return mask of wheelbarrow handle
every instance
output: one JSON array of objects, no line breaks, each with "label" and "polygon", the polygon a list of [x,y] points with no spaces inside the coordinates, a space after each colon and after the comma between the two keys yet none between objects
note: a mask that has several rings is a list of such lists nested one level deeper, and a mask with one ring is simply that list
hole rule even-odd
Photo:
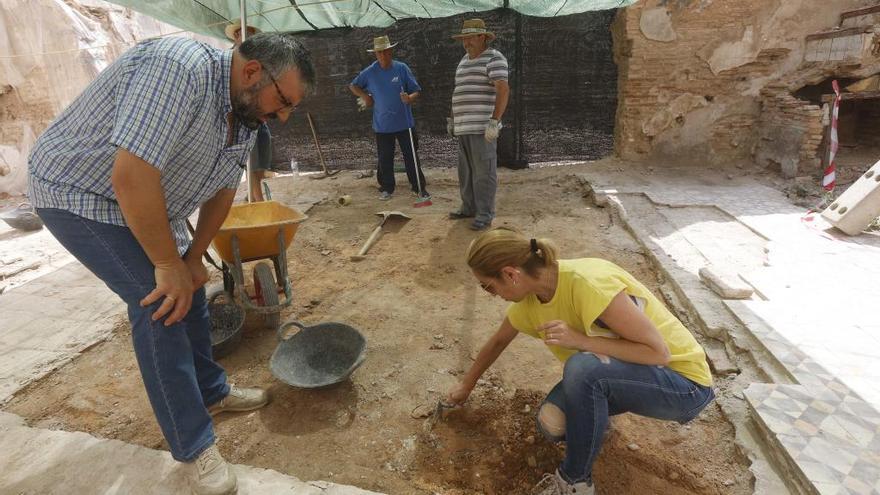
[{"label": "wheelbarrow handle", "polygon": [[292,337],[285,337],[286,330],[292,326],[294,326],[300,329],[300,331],[306,330],[308,327],[302,323],[294,320],[295,321],[289,321],[284,323],[278,327],[277,333],[279,341],[285,341]]},{"label": "wheelbarrow handle", "polygon": [[[222,266],[213,259],[208,250],[206,250],[203,256],[209,263],[219,271],[225,273],[226,271]],[[189,219],[187,219],[186,224],[191,236],[195,237],[195,229]],[[266,190],[268,194],[268,185]]]}]

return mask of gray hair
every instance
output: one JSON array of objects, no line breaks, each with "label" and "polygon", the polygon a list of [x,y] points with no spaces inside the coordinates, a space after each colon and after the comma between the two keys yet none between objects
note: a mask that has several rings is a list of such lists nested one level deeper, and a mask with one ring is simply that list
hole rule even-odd
[{"label": "gray hair", "polygon": [[257,60],[272,77],[277,78],[287,70],[298,69],[302,81],[309,93],[315,87],[315,72],[311,62],[309,52],[302,43],[289,34],[267,32],[269,33],[260,33],[247,38],[238,48],[239,53],[249,60]]}]

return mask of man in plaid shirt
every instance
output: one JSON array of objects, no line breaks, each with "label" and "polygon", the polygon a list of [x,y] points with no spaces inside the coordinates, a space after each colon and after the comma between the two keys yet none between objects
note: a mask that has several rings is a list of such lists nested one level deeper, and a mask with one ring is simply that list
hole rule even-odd
[{"label": "man in plaid shirt", "polygon": [[[304,46],[288,35],[265,33],[254,36],[233,51],[222,51],[186,38],[155,39],[134,46],[100,74],[39,138],[29,159],[29,195],[45,225],[64,246],[127,303],[135,353],[150,402],[174,459],[193,465],[196,493],[230,493],[236,491],[236,478],[216,449],[211,414],[260,408],[269,401],[265,391],[228,385],[225,372],[211,357],[211,326],[204,289],[208,276],[201,259],[228,212],[259,126],[269,119],[286,121],[314,83],[314,70]],[[190,241],[184,222],[197,208],[201,210],[194,236]]]}]

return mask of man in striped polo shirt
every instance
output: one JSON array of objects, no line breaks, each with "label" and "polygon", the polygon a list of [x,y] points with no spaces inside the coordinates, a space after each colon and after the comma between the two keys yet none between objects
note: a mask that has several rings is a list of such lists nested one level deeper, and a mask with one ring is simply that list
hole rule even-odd
[{"label": "man in striped polo shirt", "polygon": [[[222,51],[184,37],[147,40],[130,49],[109,66],[54,121],[39,138],[29,158],[29,196],[45,225],[57,240],[127,304],[134,350],[148,397],[173,459],[190,465],[196,494],[227,494],[236,490],[236,477],[216,448],[212,413],[251,410],[264,406],[269,401],[264,389],[232,387],[223,368],[212,358],[211,324],[204,286],[209,277],[201,259],[228,213],[259,127],[271,118],[286,121],[314,83],[314,72],[307,50],[294,38],[273,32],[252,36],[234,50]],[[200,211],[193,239],[189,238],[185,221],[198,207]]]},{"label": "man in striped polo shirt", "polygon": [[459,209],[448,214],[451,219],[474,218],[470,228],[474,230],[485,230],[490,226],[495,216],[495,197],[497,185],[497,160],[496,143],[501,127],[501,119],[508,103],[509,93],[507,60],[499,51],[488,47],[488,43],[495,39],[495,34],[487,30],[484,22],[480,19],[464,20],[462,31],[452,37],[461,41],[466,53],[458,64],[452,101],[452,116],[447,123],[447,132],[459,139],[459,159],[458,170],[462,203]]}]

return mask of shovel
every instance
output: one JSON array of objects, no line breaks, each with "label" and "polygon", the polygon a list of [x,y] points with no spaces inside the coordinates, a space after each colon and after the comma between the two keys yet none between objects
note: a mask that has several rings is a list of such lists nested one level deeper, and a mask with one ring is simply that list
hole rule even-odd
[{"label": "shovel", "polygon": [[329,172],[325,162],[319,141],[317,135],[311,114],[308,111],[306,114],[317,151],[324,174],[323,176],[312,176],[313,179],[321,179],[332,176],[340,172],[338,171]]},{"label": "shovel", "polygon": [[377,241],[381,234],[384,224],[390,219],[402,219],[407,222],[411,217],[399,211],[380,211],[375,214],[383,217],[359,252],[357,254],[350,257],[350,261],[360,261],[366,258],[366,254],[372,246]]}]

